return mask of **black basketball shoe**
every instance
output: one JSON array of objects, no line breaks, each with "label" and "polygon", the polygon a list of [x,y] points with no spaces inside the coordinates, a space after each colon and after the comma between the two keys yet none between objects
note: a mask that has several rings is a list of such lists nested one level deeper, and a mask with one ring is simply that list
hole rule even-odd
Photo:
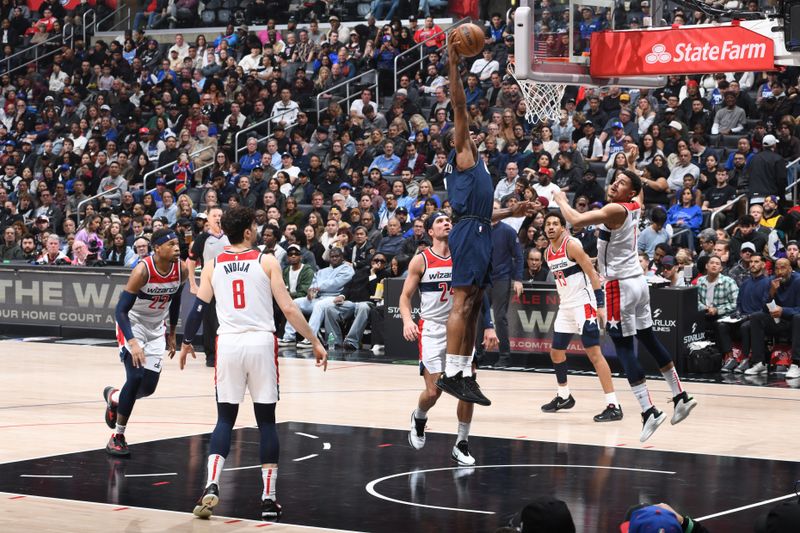
[{"label": "black basketball shoe", "polygon": [[111,386],[107,386],[103,392],[103,396],[106,402],[105,417],[105,422],[111,429],[115,429],[117,417],[117,405],[114,405],[111,399],[112,394],[118,390]]},{"label": "black basketball shoe", "polygon": [[197,502],[193,510],[193,514],[201,518],[207,519],[210,518],[213,512],[213,508],[219,503],[219,489],[217,483],[213,483],[206,487],[200,498]]},{"label": "black basketball shoe", "polygon": [[613,404],[608,404],[602,413],[594,416],[593,418],[595,422],[605,422],[623,420],[623,413],[620,406]]},{"label": "black basketball shoe", "polygon": [[111,437],[108,442],[106,448],[107,453],[114,456],[129,456],[130,453],[124,434],[118,434],[114,433]]},{"label": "black basketball shoe", "polygon": [[261,505],[261,512],[262,520],[273,522],[277,522],[279,520],[282,513],[282,509],[280,505],[275,501],[271,499],[263,499]]},{"label": "black basketball shoe", "polygon": [[557,395],[555,398],[548,403],[541,406],[541,410],[544,412],[554,412],[565,409],[571,409],[576,403],[571,393],[568,398],[564,399]]},{"label": "black basketball shoe", "polygon": [[439,389],[463,401],[470,403],[474,403],[485,406],[491,405],[491,401],[483,395],[477,382],[474,375],[465,378],[461,370],[458,373],[450,377],[443,375],[437,380],[436,385]]}]

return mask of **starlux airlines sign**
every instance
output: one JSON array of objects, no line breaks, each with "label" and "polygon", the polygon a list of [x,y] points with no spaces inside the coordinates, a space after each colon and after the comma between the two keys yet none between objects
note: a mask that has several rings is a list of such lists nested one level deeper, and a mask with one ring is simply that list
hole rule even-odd
[{"label": "starlux airlines sign", "polygon": [[774,42],[769,38],[737,25],[685,27],[649,31],[595,32],[591,38],[591,55],[590,74],[595,77],[605,77],[747,71],[762,71],[774,69]]}]

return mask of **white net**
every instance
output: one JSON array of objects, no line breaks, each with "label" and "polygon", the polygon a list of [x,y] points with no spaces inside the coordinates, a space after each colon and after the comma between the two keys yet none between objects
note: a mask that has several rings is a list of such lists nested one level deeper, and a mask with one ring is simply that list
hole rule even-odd
[{"label": "white net", "polygon": [[557,122],[560,118],[561,102],[567,84],[537,82],[537,81],[526,79],[520,79],[516,77],[513,64],[508,64],[508,71],[514,78],[520,87],[520,91],[526,104],[526,119],[533,124],[546,120]]}]

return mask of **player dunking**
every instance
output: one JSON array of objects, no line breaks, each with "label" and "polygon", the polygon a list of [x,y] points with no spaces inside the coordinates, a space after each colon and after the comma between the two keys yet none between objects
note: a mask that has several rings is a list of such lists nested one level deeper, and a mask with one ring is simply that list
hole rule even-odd
[{"label": "player dunking", "polygon": [[465,92],[458,68],[460,59],[452,39],[448,47],[450,94],[454,115],[454,127],[446,134],[444,146],[452,148],[445,171],[448,196],[453,212],[453,227],[449,236],[449,244],[452,256],[452,279],[453,299],[452,310],[447,321],[447,341],[444,374],[435,382],[438,388],[466,402],[490,405],[490,401],[481,391],[472,372],[473,349],[484,290],[490,283],[492,250],[491,221],[526,213],[532,206],[527,202],[520,202],[514,210],[509,209],[493,210],[493,181],[485,163],[479,157],[477,148],[470,134]]},{"label": "player dunking", "polygon": [[656,360],[662,374],[672,390],[674,409],[671,424],[677,424],[688,416],[697,402],[684,391],[670,355],[653,334],[649,290],[638,260],[636,242],[638,225],[642,202],[642,188],[639,176],[626,170],[619,172],[607,192],[609,203],[601,209],[580,213],[570,206],[565,194],[561,190],[555,193],[554,198],[567,222],[574,226],[583,227],[599,224],[598,255],[598,267],[606,282],[605,291],[608,302],[607,319],[607,328],[633,391],[642,409],[643,426],[639,441],[645,442],[664,421],[667,416],[653,405],[647,386],[644,372],[634,352],[634,336],[642,343]]},{"label": "player dunking", "polygon": [[274,334],[273,297],[288,320],[304,338],[311,340],[317,365],[327,369],[327,353],[292,300],[285,286],[279,264],[273,255],[266,255],[255,248],[258,236],[254,213],[250,208],[238,207],[229,210],[222,216],[222,227],[231,244],[229,248],[203,266],[197,298],[187,319],[180,356],[180,367],[184,368],[188,354],[195,355],[192,343],[202,320],[204,308],[214,299],[218,318],[216,372],[215,376],[218,418],[211,437],[206,486],[193,511],[199,517],[208,519],[219,500],[219,483],[225,460],[230,450],[232,432],[246,389],[250,391],[260,435],[260,457],[263,485],[261,511],[263,519],[273,521],[280,519],[281,509],[275,497],[278,468],[279,444],[275,418],[276,403],[279,397],[277,341]]},{"label": "player dunking", "polygon": [[[170,230],[157,230],[152,237],[154,254],[143,259],[133,268],[116,308],[117,338],[120,349],[120,358],[125,365],[126,381],[121,390],[108,385],[102,393],[106,401],[105,420],[110,427],[115,429],[106,447],[107,453],[117,456],[126,456],[130,454],[125,437],[126,426],[136,400],[154,394],[159,380],[164,353],[167,349],[171,358],[175,352],[175,332],[180,310],[180,297],[184,283],[188,276],[188,269],[180,260],[180,251],[177,234]],[[165,323],[168,317],[170,326],[169,335],[165,337],[166,332]]]},{"label": "player dunking", "polygon": [[[420,370],[425,382],[425,390],[420,394],[417,408],[412,412],[411,429],[409,433],[409,442],[414,449],[421,449],[425,443],[425,427],[427,420],[427,413],[436,403],[442,392],[435,385],[444,368],[447,337],[446,322],[452,309],[453,299],[451,291],[452,261],[448,244],[448,236],[453,228],[448,215],[443,212],[434,212],[425,220],[425,228],[432,240],[432,246],[412,258],[400,298],[399,307],[403,322],[403,337],[409,341],[419,340]],[[469,453],[468,436],[474,408],[474,404],[459,400],[457,407],[458,431],[455,445],[450,456],[461,465],[470,466],[475,464],[475,458]],[[420,290],[420,324],[413,323],[411,309],[411,299],[416,290]],[[484,344],[491,349],[498,341],[490,322],[484,332]]]},{"label": "player dunking", "polygon": [[585,350],[597,373],[603,389],[607,406],[604,411],[593,418],[597,422],[615,421],[624,418],[615,393],[608,364],[601,352],[598,320],[604,321],[605,298],[599,278],[580,241],[568,234],[563,215],[552,212],[545,215],[544,226],[545,233],[550,243],[545,254],[547,263],[554,276],[560,302],[554,325],[554,334],[550,353],[558,383],[557,396],[550,402],[542,406],[542,411],[549,412],[572,408],[575,404],[567,383],[567,363],[565,351],[574,333],[580,334]]}]

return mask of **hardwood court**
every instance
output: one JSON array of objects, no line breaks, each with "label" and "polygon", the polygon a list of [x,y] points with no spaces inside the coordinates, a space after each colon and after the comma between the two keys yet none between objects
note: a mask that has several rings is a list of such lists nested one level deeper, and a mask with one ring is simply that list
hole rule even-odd
[{"label": "hardwood court", "polygon": [[[570,385],[578,404],[570,411],[547,416],[538,409],[554,395],[554,376],[547,374],[481,370],[479,381],[494,405],[476,409],[470,442],[478,462],[475,469],[457,469],[449,457],[455,433],[455,400],[445,396],[430,413],[428,442],[422,451],[412,451],[406,439],[409,418],[422,383],[415,366],[332,360],[325,375],[309,359],[281,358],[281,401],[278,407],[282,450],[278,498],[285,510],[283,523],[268,526],[270,531],[366,530],[371,531],[422,531],[426,530],[493,531],[537,494],[554,494],[568,503],[579,531],[615,531],[625,509],[638,501],[667,501],[694,517],[705,518],[713,531],[750,532],[754,518],[771,506],[770,500],[792,497],[793,481],[800,478],[795,449],[800,433],[793,421],[800,397],[792,388],[686,383],[701,405],[679,426],[663,425],[644,446],[638,442],[640,426],[637,405],[624,379],[614,379],[626,416],[622,422],[599,425],[590,418],[602,409],[603,397],[596,377],[570,375]],[[233,447],[222,479],[220,515],[207,522],[193,518],[190,508],[203,486],[207,437],[215,422],[213,372],[197,360],[181,373],[175,361],[167,362],[156,395],[137,403],[126,434],[133,454],[129,460],[111,460],[102,450],[111,432],[103,422],[102,388],[108,384],[121,385],[124,373],[115,348],[58,344],[0,341],[3,372],[0,376],[0,492],[0,531],[89,531],[121,529],[135,531],[240,531],[266,525],[256,520],[260,481],[257,465],[257,436],[252,409],[241,408]],[[649,382],[656,404],[671,414],[668,388],[662,380]]]}]

